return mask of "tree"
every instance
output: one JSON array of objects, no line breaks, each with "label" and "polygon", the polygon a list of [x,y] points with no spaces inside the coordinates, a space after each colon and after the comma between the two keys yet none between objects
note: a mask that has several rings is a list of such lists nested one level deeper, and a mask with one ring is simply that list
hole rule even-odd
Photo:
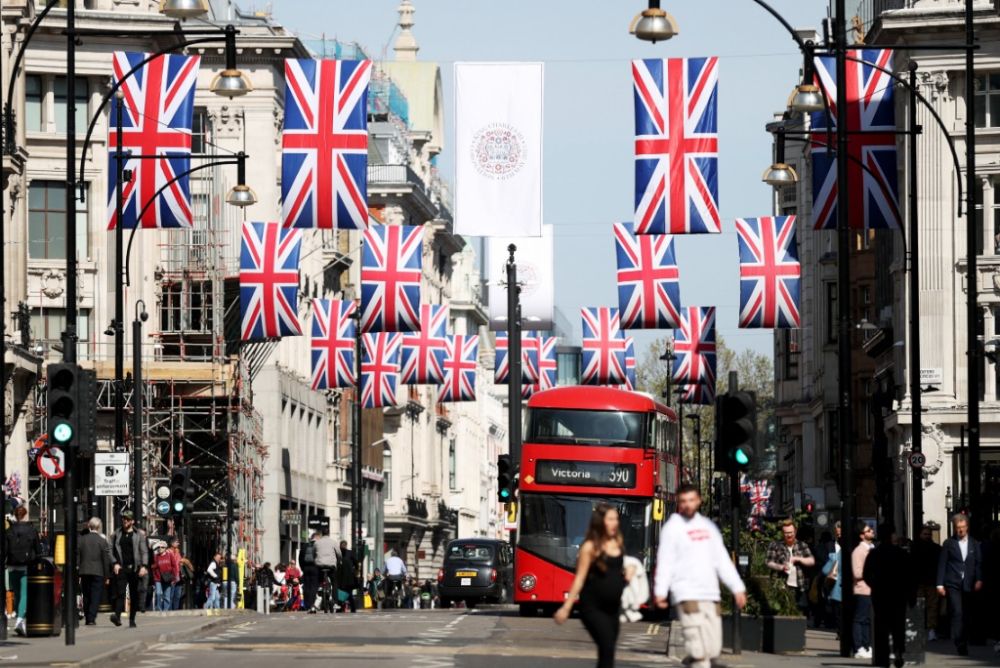
[{"label": "tree", "polygon": [[[727,346],[722,336],[717,336],[716,346],[717,364],[717,394],[728,391],[729,371],[736,371],[740,389],[756,393],[758,410],[758,423],[757,456],[753,467],[758,474],[773,470],[774,436],[774,385],[773,360],[766,355],[747,349],[737,352]],[[678,406],[676,391],[678,386],[668,383],[667,363],[660,359],[665,352],[672,349],[672,338],[663,336],[652,343],[637,366],[637,381],[640,390],[662,398],[666,389],[670,386],[672,395],[668,403],[677,410]],[[697,406],[685,405],[682,410],[685,416],[695,414],[701,417],[701,436],[703,444],[714,442],[715,422],[715,406]],[[683,427],[684,465],[688,470],[695,470],[697,459],[697,449],[693,446],[695,442],[694,421],[685,418]],[[702,453],[703,478],[710,479],[707,457],[708,446]]]}]

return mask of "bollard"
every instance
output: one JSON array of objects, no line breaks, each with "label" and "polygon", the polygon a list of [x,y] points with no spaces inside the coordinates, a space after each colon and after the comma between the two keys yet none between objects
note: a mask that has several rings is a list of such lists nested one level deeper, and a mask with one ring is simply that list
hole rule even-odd
[{"label": "bollard", "polygon": [[25,621],[27,637],[60,636],[62,623],[61,578],[56,567],[48,557],[29,562],[27,569],[27,604]]}]

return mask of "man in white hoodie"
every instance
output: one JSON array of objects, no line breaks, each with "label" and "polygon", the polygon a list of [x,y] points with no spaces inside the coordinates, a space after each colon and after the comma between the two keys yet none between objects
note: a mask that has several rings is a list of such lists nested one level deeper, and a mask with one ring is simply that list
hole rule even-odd
[{"label": "man in white hoodie", "polygon": [[745,587],[723,543],[722,536],[714,523],[699,513],[701,498],[698,488],[693,485],[684,485],[677,491],[678,512],[671,516],[661,531],[655,576],[654,594],[657,607],[666,608],[668,591],[672,603],[677,606],[687,657],[684,663],[694,668],[710,668],[712,659],[720,656],[722,647],[722,630],[719,606],[721,598],[719,583],[720,579],[733,594],[736,606],[742,610],[746,602]]}]

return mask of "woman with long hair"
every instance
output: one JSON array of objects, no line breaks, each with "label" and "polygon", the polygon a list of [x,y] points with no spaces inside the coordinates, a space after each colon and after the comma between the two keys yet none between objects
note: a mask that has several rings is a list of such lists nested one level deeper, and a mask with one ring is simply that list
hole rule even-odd
[{"label": "woman with long hair", "polygon": [[624,568],[624,545],[619,529],[619,515],[615,507],[602,502],[594,510],[585,539],[579,550],[575,577],[565,602],[555,614],[555,623],[562,624],[567,620],[578,597],[581,620],[598,648],[598,668],[613,668],[616,644],[619,632],[619,617],[622,593],[626,583],[631,578],[632,572]]}]

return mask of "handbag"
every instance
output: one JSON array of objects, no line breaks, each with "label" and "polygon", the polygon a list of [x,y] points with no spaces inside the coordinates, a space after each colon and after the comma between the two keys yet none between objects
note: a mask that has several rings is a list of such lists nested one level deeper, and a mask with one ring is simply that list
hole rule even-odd
[{"label": "handbag", "polygon": [[350,593],[342,589],[337,589],[337,601],[340,603],[346,603],[350,598]]}]

